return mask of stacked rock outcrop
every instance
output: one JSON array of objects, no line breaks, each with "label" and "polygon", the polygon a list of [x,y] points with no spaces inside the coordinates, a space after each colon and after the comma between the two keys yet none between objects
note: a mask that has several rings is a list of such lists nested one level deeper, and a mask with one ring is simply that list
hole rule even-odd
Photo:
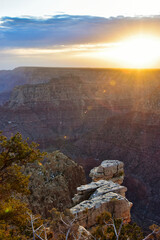
[{"label": "stacked rock outcrop", "polygon": [[73,215],[77,215],[78,220],[79,224],[87,228],[88,228],[96,224],[96,217],[105,211],[109,212],[116,218],[121,218],[126,222],[130,222],[130,208],[132,207],[132,203],[128,201],[125,197],[125,193],[128,189],[125,187],[120,185],[123,181],[124,174],[123,163],[117,160],[104,160],[100,166],[95,168],[91,170],[90,175],[92,178],[92,182],[88,184],[81,186],[77,188],[77,193],[72,200],[75,206],[70,209]]}]

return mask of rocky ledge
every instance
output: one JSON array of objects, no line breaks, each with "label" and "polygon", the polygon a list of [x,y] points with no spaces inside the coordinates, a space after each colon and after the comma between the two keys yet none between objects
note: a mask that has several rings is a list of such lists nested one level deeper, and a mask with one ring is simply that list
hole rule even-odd
[{"label": "rocky ledge", "polygon": [[127,190],[127,188],[111,181],[101,180],[100,180],[96,182],[92,182],[88,184],[84,185],[81,186],[77,188],[77,194],[75,194],[74,198],[72,198],[74,204],[77,204],[83,201],[84,200],[88,199],[92,199],[101,195],[103,195],[106,193],[113,192],[121,195],[125,197],[125,193]]},{"label": "rocky ledge", "polygon": [[110,212],[115,218],[121,218],[126,222],[130,222],[130,210],[132,206],[132,203],[128,201],[125,197],[125,193],[127,190],[127,188],[115,182],[122,182],[123,180],[124,171],[123,167],[123,163],[117,160],[104,160],[100,166],[95,168],[91,170],[90,176],[92,177],[93,182],[89,183],[90,184],[83,185],[77,188],[77,193],[72,200],[75,206],[70,209],[73,215],[77,216],[79,224],[87,228],[96,225],[96,217],[102,213],[106,211]]}]

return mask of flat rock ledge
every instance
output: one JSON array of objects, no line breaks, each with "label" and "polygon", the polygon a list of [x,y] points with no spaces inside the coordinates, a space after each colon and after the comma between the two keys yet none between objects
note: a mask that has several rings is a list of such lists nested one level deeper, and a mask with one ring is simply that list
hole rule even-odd
[{"label": "flat rock ledge", "polygon": [[96,217],[98,216],[105,211],[112,213],[115,218],[120,218],[124,220],[126,221],[124,222],[130,222],[130,209],[132,205],[126,198],[118,194],[111,192],[110,192],[103,195],[98,196],[90,200],[86,200],[82,202],[70,209],[70,210],[73,215],[77,215],[78,221],[79,224],[86,228],[90,228],[90,227],[95,225],[96,223]]},{"label": "flat rock ledge", "polygon": [[77,195],[76,193],[73,199],[72,197],[72,200],[74,204],[78,204],[83,201],[85,200],[92,199],[95,197],[102,195],[106,194],[104,193],[114,192],[119,194],[125,197],[125,193],[127,190],[127,188],[111,181],[101,180],[100,180],[96,182],[92,182],[90,183],[85,185],[81,185],[81,186],[77,188]]},{"label": "flat rock ledge", "polygon": [[91,170],[89,175],[92,179],[92,181],[97,181],[101,179],[106,180],[111,180],[116,183],[121,184],[123,183],[124,175],[124,166],[123,162],[122,162],[118,160],[104,160],[101,164],[100,166],[96,167]]}]

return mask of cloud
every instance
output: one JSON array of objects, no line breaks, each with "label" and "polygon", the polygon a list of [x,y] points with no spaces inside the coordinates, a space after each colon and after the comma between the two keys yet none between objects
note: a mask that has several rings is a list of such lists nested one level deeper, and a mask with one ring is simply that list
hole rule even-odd
[{"label": "cloud", "polygon": [[61,45],[88,44],[97,43],[101,42],[102,43],[106,42],[107,43],[111,42],[127,34],[132,34],[137,31],[154,31],[156,32],[159,28],[160,20],[160,16],[138,17],[123,17],[123,16],[107,18],[90,16],[86,16],[70,15],[63,14],[61,15],[51,16],[47,18],[21,17],[4,17],[0,18],[0,49],[13,48],[56,48]]}]

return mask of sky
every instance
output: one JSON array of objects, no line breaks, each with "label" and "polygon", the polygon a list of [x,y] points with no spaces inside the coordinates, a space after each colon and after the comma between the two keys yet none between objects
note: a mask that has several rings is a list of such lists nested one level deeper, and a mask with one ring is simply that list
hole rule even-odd
[{"label": "sky", "polygon": [[71,0],[7,0],[0,0],[0,69],[11,69],[20,66],[39,66],[62,67],[153,67],[160,68],[160,2],[160,0],[147,1],[141,0],[83,0],[79,1]]}]

